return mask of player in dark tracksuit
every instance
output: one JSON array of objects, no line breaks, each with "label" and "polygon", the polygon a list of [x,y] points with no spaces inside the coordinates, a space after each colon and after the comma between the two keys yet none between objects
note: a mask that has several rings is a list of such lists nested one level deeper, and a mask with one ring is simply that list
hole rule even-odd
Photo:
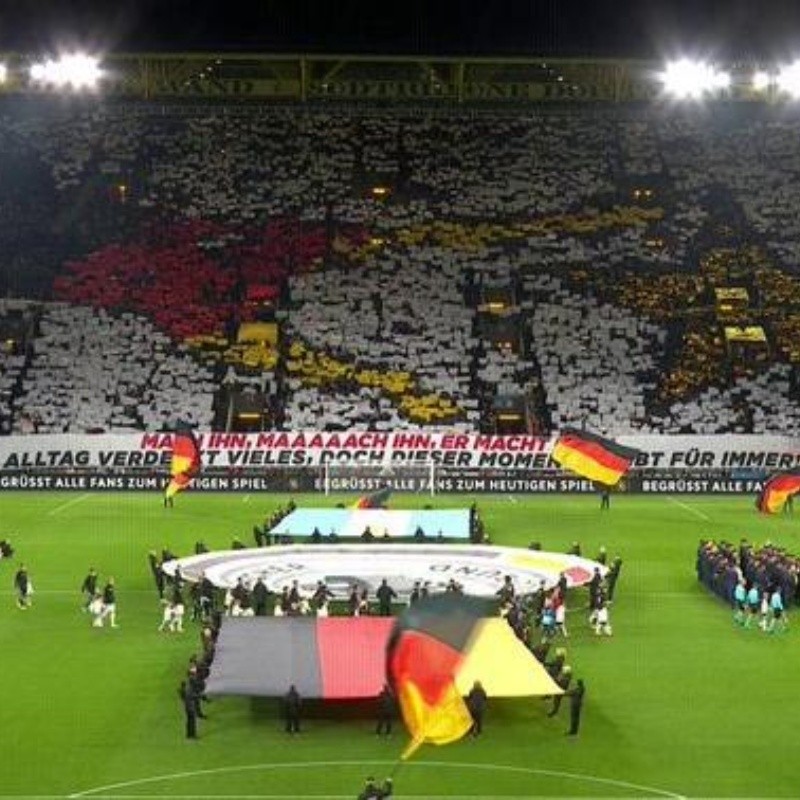
[{"label": "player in dark tracksuit", "polygon": [[156,586],[158,594],[160,599],[163,599],[165,586],[165,577],[161,567],[161,562],[159,562],[157,555],[155,551],[150,551],[148,554],[148,560],[150,567]]},{"label": "player in dark tracksuit", "polygon": [[595,568],[593,575],[588,585],[589,596],[590,624],[593,624],[595,614],[599,606],[599,602],[603,581],[599,568]]},{"label": "player in dark tracksuit", "polygon": [[14,578],[14,586],[17,592],[17,606],[22,610],[27,610],[29,607],[29,599],[31,592],[30,580],[25,566],[21,565]]},{"label": "player in dark tracksuit", "polygon": [[98,576],[94,568],[90,568],[82,584],[81,589],[85,596],[84,611],[87,611],[90,604],[94,598],[97,591]]},{"label": "player in dark tracksuit", "polygon": [[611,603],[614,597],[615,589],[619,576],[622,564],[622,559],[618,555],[613,559],[612,564],[606,577],[607,589],[607,601]]}]

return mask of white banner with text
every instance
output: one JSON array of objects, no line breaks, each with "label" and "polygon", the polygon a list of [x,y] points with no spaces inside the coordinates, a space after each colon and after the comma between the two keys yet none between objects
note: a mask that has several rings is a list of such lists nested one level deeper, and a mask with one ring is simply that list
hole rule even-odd
[{"label": "white banner with text", "polygon": [[[555,439],[524,435],[499,436],[478,434],[410,432],[326,432],[198,433],[204,468],[257,472],[260,468],[334,466],[391,467],[432,467],[436,469],[545,471],[557,468],[549,456]],[[26,472],[40,470],[50,472],[85,470],[110,473],[134,470],[162,472],[168,467],[173,437],[168,433],[0,436],[0,471]],[[636,469],[695,471],[724,470],[749,470],[774,471],[800,467],[800,437],[743,435],[717,436],[634,436],[619,436],[616,441],[641,451],[635,463]]]}]

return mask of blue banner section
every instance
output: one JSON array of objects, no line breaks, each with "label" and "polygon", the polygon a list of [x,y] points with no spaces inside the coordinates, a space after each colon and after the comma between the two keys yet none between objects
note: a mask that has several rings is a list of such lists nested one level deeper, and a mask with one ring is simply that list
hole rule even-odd
[{"label": "blue banner section", "polygon": [[311,537],[315,532],[320,539],[378,539],[469,540],[470,522],[468,509],[428,510],[342,509],[318,508],[305,508],[296,510],[284,518],[271,531],[272,535],[287,536],[294,540]]}]

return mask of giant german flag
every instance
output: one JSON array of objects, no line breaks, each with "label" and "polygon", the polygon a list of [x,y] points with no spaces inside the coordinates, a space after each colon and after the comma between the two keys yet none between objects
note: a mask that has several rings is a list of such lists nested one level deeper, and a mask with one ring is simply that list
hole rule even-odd
[{"label": "giant german flag", "polygon": [[757,500],[757,509],[763,513],[772,514],[777,513],[783,509],[788,499],[800,490],[800,469],[774,475],[767,480]]},{"label": "giant german flag", "polygon": [[542,666],[515,635],[506,621],[497,617],[486,618],[490,608],[485,601],[453,594],[436,595],[412,605],[397,619],[387,646],[387,677],[398,699],[404,720],[412,738],[402,757],[407,759],[422,743],[444,744],[457,740],[469,731],[473,721],[463,698],[476,682],[480,681],[489,696],[555,695],[563,693]]},{"label": "giant german flag", "polygon": [[183,433],[174,435],[170,469],[171,479],[164,493],[169,500],[176,494],[188,487],[192,479],[200,469],[201,463],[201,455],[199,446],[194,436],[190,433]]},{"label": "giant german flag", "polygon": [[564,428],[560,434],[551,454],[554,461],[562,467],[590,480],[609,486],[615,486],[622,476],[628,472],[639,451],[635,449],[620,445],[613,441],[587,431],[570,428]]}]

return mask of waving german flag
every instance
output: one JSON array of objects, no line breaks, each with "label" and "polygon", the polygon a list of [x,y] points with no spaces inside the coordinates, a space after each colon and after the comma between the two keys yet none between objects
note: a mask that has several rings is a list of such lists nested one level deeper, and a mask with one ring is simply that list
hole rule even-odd
[{"label": "waving german flag", "polygon": [[377,491],[359,498],[354,505],[354,508],[361,509],[382,509],[387,507],[388,500],[391,495],[392,491],[391,487],[385,486]]},{"label": "waving german flag", "polygon": [[761,513],[774,514],[780,512],[790,498],[800,490],[800,468],[786,472],[777,474],[767,480],[757,500],[756,506]]},{"label": "waving german flag", "polygon": [[401,758],[407,759],[424,742],[442,745],[458,740],[468,732],[472,724],[472,718],[463,697],[480,681],[488,696],[556,695],[563,692],[501,617],[487,617],[491,610],[486,600],[448,593],[434,596],[410,606],[397,619],[387,646],[387,676],[400,705],[403,717],[412,739]]},{"label": "waving german flag", "polygon": [[197,441],[192,433],[182,433],[174,435],[170,469],[171,479],[165,491],[166,498],[171,499],[179,492],[187,488],[195,475],[199,472],[201,465],[201,452]]},{"label": "waving german flag", "polygon": [[564,428],[560,434],[551,454],[554,461],[562,467],[590,480],[609,486],[615,486],[622,476],[628,472],[639,451],[633,448],[625,447],[613,441],[587,431],[570,428]]}]

